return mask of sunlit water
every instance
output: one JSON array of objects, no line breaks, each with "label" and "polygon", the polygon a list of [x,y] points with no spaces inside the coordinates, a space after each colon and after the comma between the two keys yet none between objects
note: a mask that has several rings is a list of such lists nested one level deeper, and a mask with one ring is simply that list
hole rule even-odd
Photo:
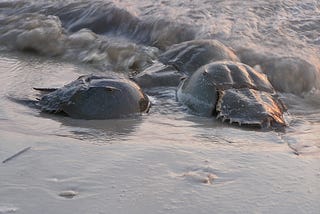
[{"label": "sunlit water", "polygon": [[[31,147],[28,151],[0,165],[0,213],[318,213],[320,209],[320,92],[316,87],[310,92],[299,95],[281,93],[281,97],[288,107],[288,113],[285,117],[289,125],[284,132],[262,131],[224,124],[214,119],[194,116],[175,99],[175,88],[158,88],[146,90],[153,104],[150,112],[133,118],[117,120],[89,121],[42,113],[37,109],[15,102],[11,98],[35,100],[38,94],[32,87],[59,87],[84,74],[103,74],[116,71],[126,75],[133,66],[142,69],[153,61],[159,52],[172,44],[192,39],[207,38],[217,39],[235,49],[246,47],[276,55],[300,57],[318,67],[320,29],[319,24],[320,3],[312,1],[154,1],[114,1],[111,9],[117,18],[105,23],[98,19],[90,23],[86,18],[102,16],[110,5],[104,2],[83,3],[59,2],[54,3],[31,1],[27,4],[15,1],[1,2],[1,18],[0,23],[2,28],[0,62],[0,161],[4,160],[24,148]],[[50,23],[56,23],[47,14],[60,15],[62,25],[50,28],[50,34],[44,37],[37,37],[38,46],[31,46],[41,54],[16,52],[21,49],[29,48],[35,37],[24,34],[24,40],[9,40],[26,31],[27,27],[21,27],[23,22],[47,19],[39,17],[40,13],[45,15]],[[70,32],[91,26],[94,33],[78,34],[70,39]],[[18,17],[19,22],[9,22],[8,17],[18,16],[27,12],[35,12],[35,16]],[[137,25],[136,31],[129,28],[125,22]],[[44,32],[49,32],[44,24]],[[49,35],[58,35],[52,39]]]}]

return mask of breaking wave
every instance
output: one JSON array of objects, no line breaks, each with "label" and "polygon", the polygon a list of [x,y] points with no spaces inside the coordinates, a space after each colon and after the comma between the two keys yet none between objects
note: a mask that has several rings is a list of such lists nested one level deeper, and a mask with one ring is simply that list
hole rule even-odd
[{"label": "breaking wave", "polygon": [[[320,52],[318,46],[319,19],[314,15],[319,9],[316,3],[299,3],[291,1],[243,3],[238,11],[233,10],[235,2],[227,1],[213,3],[205,2],[199,2],[199,10],[191,9],[191,3],[185,3],[177,5],[173,2],[162,2],[144,1],[132,10],[129,3],[104,1],[69,1],[4,1],[0,3],[0,39],[1,49],[12,50],[33,51],[48,56],[58,56],[67,60],[89,63],[103,70],[140,72],[153,65],[161,53],[176,44],[191,40],[216,39],[234,49],[241,61],[252,66],[265,73],[276,89],[280,91],[298,94],[304,93],[320,87],[319,72],[320,65],[318,56]],[[176,12],[164,11],[175,8]]]}]

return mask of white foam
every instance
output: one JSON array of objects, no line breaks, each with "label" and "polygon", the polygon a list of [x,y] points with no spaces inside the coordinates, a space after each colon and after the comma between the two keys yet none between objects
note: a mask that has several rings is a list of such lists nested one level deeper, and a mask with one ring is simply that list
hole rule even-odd
[{"label": "white foam", "polygon": [[3,24],[1,30],[0,43],[9,49],[26,50],[31,50],[43,55],[52,56],[59,56],[68,60],[74,60],[82,62],[94,64],[103,69],[111,67],[116,70],[141,70],[152,63],[158,52],[158,48],[147,47],[143,47],[124,39],[100,36],[88,29],[81,29],[80,31],[70,34],[63,28],[58,17],[54,16],[47,16],[39,14],[22,14],[3,17]]},{"label": "white foam", "polygon": [[11,206],[1,206],[0,204],[0,214],[14,213],[18,211],[18,208]]}]

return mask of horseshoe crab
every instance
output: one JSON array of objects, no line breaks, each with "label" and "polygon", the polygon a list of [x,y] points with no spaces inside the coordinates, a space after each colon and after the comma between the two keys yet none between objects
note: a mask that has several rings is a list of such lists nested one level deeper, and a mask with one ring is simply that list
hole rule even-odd
[{"label": "horseshoe crab", "polygon": [[269,80],[273,86],[277,91],[288,93],[292,93],[298,95],[302,95],[309,92],[314,88],[319,88],[318,82],[319,80],[319,73],[316,65],[310,61],[303,59],[299,57],[289,56],[277,56],[272,53],[267,52],[261,53],[254,50],[242,48],[237,51],[238,56],[239,55],[242,62],[251,66],[259,68],[262,72],[266,74]]},{"label": "horseshoe crab", "polygon": [[163,86],[178,86],[182,77],[191,75],[200,67],[211,62],[225,60],[235,61],[239,61],[238,57],[235,54],[232,50],[220,42],[216,40],[208,40],[193,40],[176,44],[172,46],[166,51],[159,56],[159,62],[155,63],[140,73],[132,77],[132,81],[133,80],[138,83],[141,87],[145,88]]},{"label": "horseshoe crab", "polygon": [[193,74],[196,70],[202,66],[211,62],[219,61],[223,60],[236,61],[240,61],[236,55],[233,50],[229,48],[219,41],[215,40],[205,39],[207,40],[193,40],[185,42],[180,43],[172,46],[165,52],[159,56],[159,61],[166,65],[171,65],[179,71],[184,73],[189,76]]},{"label": "horseshoe crab", "polygon": [[149,111],[150,103],[148,97],[144,94],[138,85],[128,79],[117,77],[110,77],[90,75],[81,76],[76,80],[58,89],[52,89],[34,88],[43,92],[48,93],[40,98],[37,104],[43,112],[56,113],[62,112],[73,118],[82,119],[102,119],[121,118],[132,114]]},{"label": "horseshoe crab", "polygon": [[215,116],[223,121],[227,121],[241,125],[255,126],[263,128],[276,127],[282,127],[286,125],[283,115],[286,108],[278,98],[272,86],[265,75],[244,64],[237,62],[225,61],[221,61],[208,64],[200,68],[189,78],[187,78],[180,83],[177,92],[177,99],[191,109],[196,114],[204,116]]}]

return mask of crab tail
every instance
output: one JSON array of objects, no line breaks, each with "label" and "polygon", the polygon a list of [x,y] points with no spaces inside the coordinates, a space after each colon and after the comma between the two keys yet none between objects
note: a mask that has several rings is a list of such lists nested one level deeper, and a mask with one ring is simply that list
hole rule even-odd
[{"label": "crab tail", "polygon": [[49,93],[57,90],[59,88],[43,88],[33,87],[33,89],[39,91],[47,93]]}]

